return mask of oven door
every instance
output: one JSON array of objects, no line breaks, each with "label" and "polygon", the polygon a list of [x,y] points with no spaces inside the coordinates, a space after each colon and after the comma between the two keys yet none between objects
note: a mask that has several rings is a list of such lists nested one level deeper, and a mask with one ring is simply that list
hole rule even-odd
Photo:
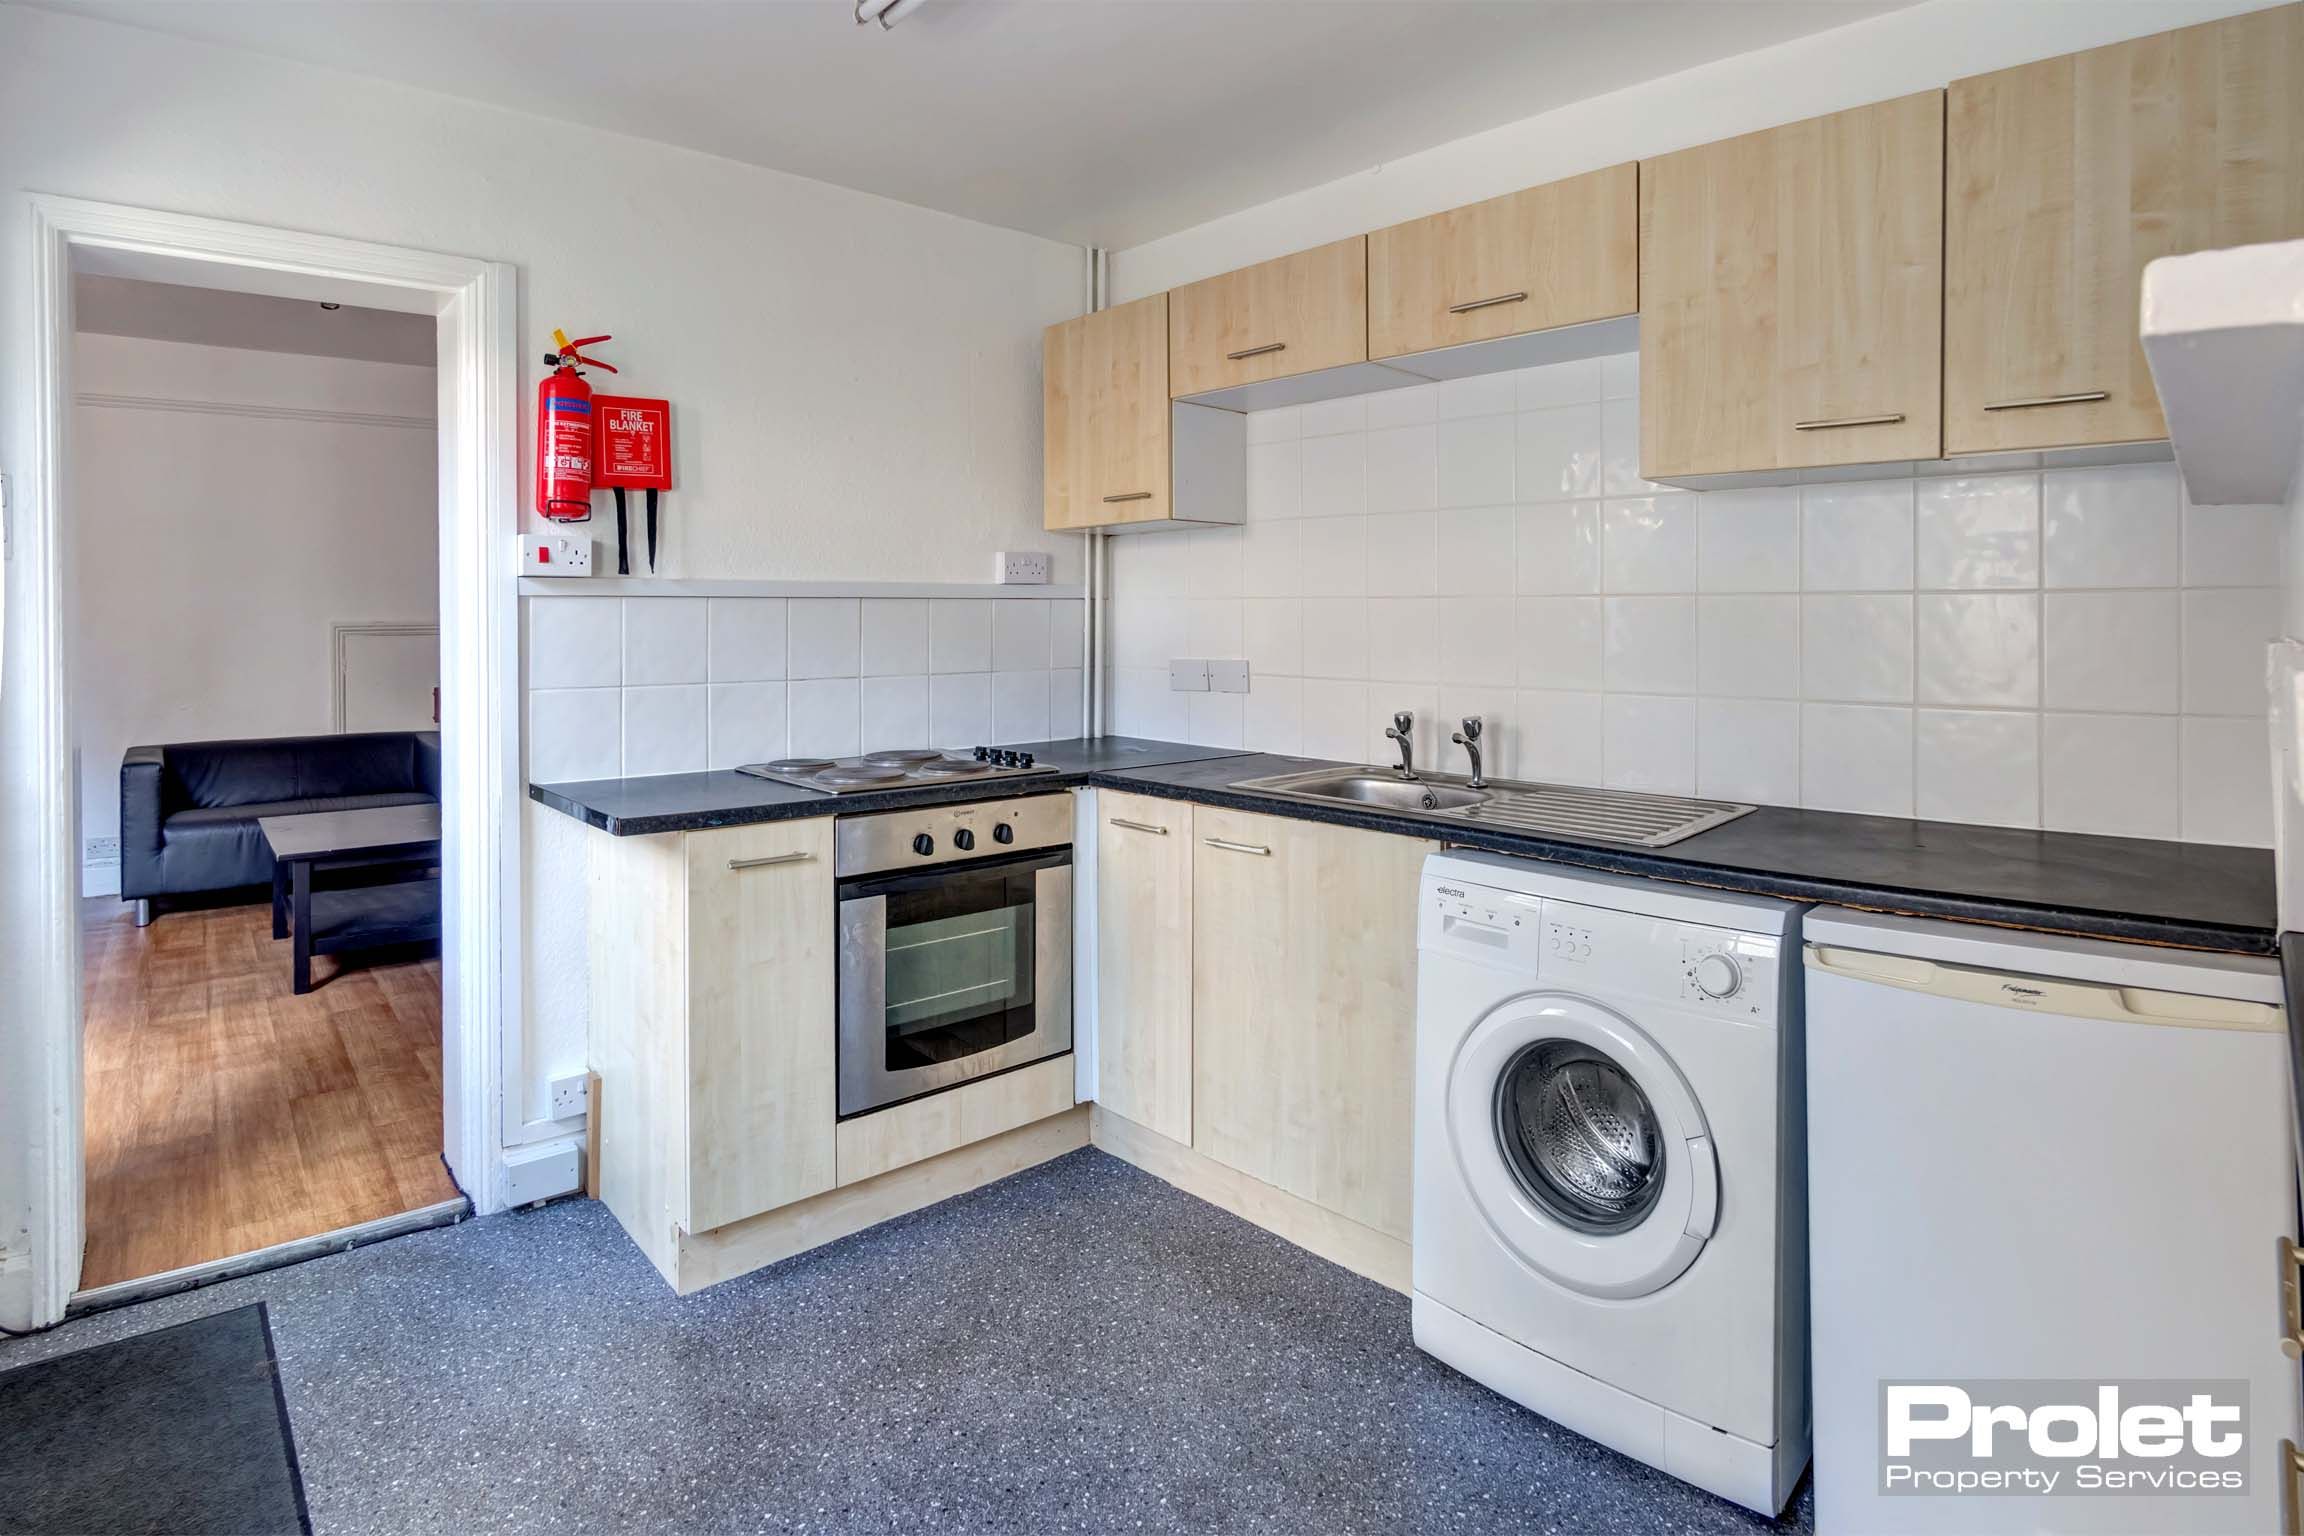
[{"label": "oven door", "polygon": [[838,1114],[843,1118],[1066,1052],[1072,1046],[1070,852],[1062,850],[911,873],[858,877],[839,881]]}]

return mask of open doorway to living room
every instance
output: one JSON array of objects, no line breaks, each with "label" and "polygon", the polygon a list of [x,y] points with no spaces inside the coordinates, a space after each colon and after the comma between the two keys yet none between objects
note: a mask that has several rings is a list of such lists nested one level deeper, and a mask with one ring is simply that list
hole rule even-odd
[{"label": "open doorway to living room", "polygon": [[86,1191],[82,1293],[155,1281],[462,1202],[442,1160],[437,330],[432,317],[79,271],[75,276],[71,478],[73,698],[80,766]]}]

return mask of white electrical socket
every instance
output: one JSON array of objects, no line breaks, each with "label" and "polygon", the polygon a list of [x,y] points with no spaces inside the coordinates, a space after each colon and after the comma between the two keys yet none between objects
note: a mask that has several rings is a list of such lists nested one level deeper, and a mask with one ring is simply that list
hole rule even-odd
[{"label": "white electrical socket", "polygon": [[1052,564],[1051,556],[1043,551],[1000,552],[996,557],[996,582],[1003,584],[1046,584],[1051,580]]},{"label": "white electrical socket", "polygon": [[1204,693],[1210,690],[1209,664],[1203,660],[1175,659],[1170,662],[1170,691]]},{"label": "white electrical socket", "polygon": [[106,837],[91,837],[85,840],[84,863],[93,864],[118,863],[121,857],[120,839],[116,836]]},{"label": "white electrical socket", "polygon": [[521,575],[529,576],[589,577],[593,570],[594,541],[589,538],[552,534],[524,534],[520,536],[521,554]]},{"label": "white electrical socket", "polygon": [[571,1118],[585,1114],[588,1108],[588,1074],[581,1073],[554,1079],[550,1084],[552,1118],[559,1119]]}]

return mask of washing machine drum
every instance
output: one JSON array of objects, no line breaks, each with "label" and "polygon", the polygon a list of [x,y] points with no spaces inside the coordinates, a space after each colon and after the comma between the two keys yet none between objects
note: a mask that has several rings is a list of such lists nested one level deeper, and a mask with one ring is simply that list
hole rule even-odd
[{"label": "washing machine drum", "polygon": [[1559,1284],[1596,1296],[1632,1297],[1660,1290],[1692,1265],[1717,1222],[1718,1172],[1706,1126],[1692,1090],[1652,1038],[1612,1010],[1572,996],[1535,995],[1493,1009],[1467,1036],[1452,1068],[1449,1090],[1450,1135],[1460,1171],[1491,1230],[1522,1261]]}]

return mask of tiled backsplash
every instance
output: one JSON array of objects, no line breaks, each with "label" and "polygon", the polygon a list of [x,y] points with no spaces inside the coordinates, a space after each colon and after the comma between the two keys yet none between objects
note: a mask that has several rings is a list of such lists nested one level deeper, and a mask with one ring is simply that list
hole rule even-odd
[{"label": "tiled backsplash", "polygon": [[1075,600],[902,598],[554,597],[527,599],[528,778],[543,783],[724,768],[790,755],[833,756],[893,747],[952,747],[1077,735],[1080,729],[1082,603]]},{"label": "tiled backsplash", "polygon": [[[2278,508],[2186,508],[2172,464],[1889,478],[1694,495],[1638,478],[1637,357],[1626,355],[1263,412],[1249,417],[1248,521],[1242,528],[1137,535],[1114,542],[1113,729],[1132,734],[1351,760],[1389,761],[1382,728],[1395,709],[1416,714],[1420,764],[1464,767],[1448,735],[1461,715],[1484,715],[1491,773],[1902,816],[2257,845],[2270,841],[2263,646],[2279,631],[2283,520]],[[1246,657],[1248,694],[1172,694],[1164,668],[1174,657]]]}]

